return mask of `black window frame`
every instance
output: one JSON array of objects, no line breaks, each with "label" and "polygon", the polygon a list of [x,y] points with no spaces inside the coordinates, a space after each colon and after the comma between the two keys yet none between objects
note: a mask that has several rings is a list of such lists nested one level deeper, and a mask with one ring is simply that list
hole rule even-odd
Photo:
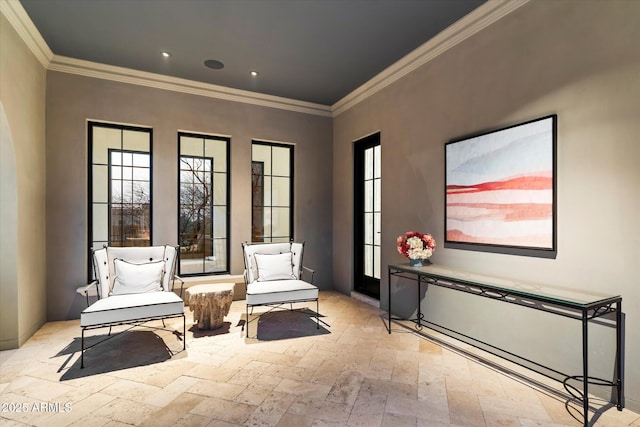
[{"label": "black window frame", "polygon": [[[295,176],[294,166],[295,144],[282,143],[259,140],[252,140],[251,161],[252,168],[251,169],[252,176],[251,178],[253,183],[253,164],[259,162],[253,159],[253,145],[259,145],[271,147],[271,165],[273,165],[273,147],[276,147],[289,149],[289,176],[278,175],[274,175],[272,170],[271,174],[264,174],[264,168],[262,176],[264,184],[264,177],[274,177],[289,178],[289,184],[289,215],[289,234],[286,241],[294,241],[294,203],[295,199],[294,194],[294,182]],[[254,193],[252,188],[251,213],[251,219],[252,239],[253,241],[253,219],[254,209],[261,206],[265,209],[266,205],[256,205],[254,198]],[[276,236],[275,242],[279,242],[284,241],[285,236]],[[262,240],[264,242],[274,242],[274,237],[272,233],[268,241]],[[284,206],[276,206],[271,203],[270,208],[277,207],[286,207]],[[273,180],[271,184],[273,187]]]},{"label": "black window frame", "polygon": [[181,240],[180,219],[182,202],[181,201],[181,162],[183,157],[211,160],[212,164],[211,173],[212,176],[211,181],[211,220],[212,240],[217,240],[213,237],[214,233],[214,214],[215,206],[224,206],[213,204],[215,172],[213,167],[214,163],[214,157],[186,155],[181,154],[181,136],[202,139],[210,139],[224,141],[226,142],[226,157],[225,161],[226,169],[226,184],[225,189],[226,193],[225,202],[226,209],[225,216],[225,225],[226,223],[225,235],[226,269],[219,271],[206,271],[195,273],[185,273],[181,271],[181,263],[179,259],[177,269],[179,276],[190,277],[206,276],[213,275],[230,274],[231,258],[230,242],[231,224],[230,225],[231,212],[231,138],[226,136],[211,134],[183,131],[179,131],[177,135],[177,160],[178,168],[177,191],[177,242],[181,249]]},{"label": "black window frame", "polygon": [[[124,131],[144,132],[149,134],[149,151],[144,153],[149,155],[149,238],[149,245],[153,245],[153,129],[150,127],[146,127],[98,121],[96,120],[87,120],[87,138],[88,156],[87,169],[88,177],[87,182],[88,186],[87,193],[87,241],[86,246],[88,250],[87,265],[87,277],[89,281],[92,280],[94,275],[92,257],[93,250],[100,249],[93,246],[93,220],[94,222],[93,212],[94,204],[93,195],[94,173],[93,175],[94,161],[94,128],[98,127],[119,130],[121,133],[120,151],[136,151],[134,150],[124,150],[123,146],[122,135]],[[107,153],[107,164],[98,163],[95,165],[100,165],[107,166],[108,170],[107,177],[108,182],[107,193],[108,218],[107,231],[107,239],[102,245],[109,245],[111,241],[111,224],[109,223],[111,206],[110,194],[111,186],[110,178],[111,174],[110,168],[111,163],[109,154],[110,148]]]}]

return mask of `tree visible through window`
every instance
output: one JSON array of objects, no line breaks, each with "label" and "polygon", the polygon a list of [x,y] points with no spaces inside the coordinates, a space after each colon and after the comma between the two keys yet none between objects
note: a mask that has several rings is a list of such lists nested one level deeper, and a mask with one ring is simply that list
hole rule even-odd
[{"label": "tree visible through window", "polygon": [[109,228],[109,246],[149,246],[151,242],[151,210],[150,154],[146,153],[116,150],[110,149],[109,154],[109,185],[110,189]]},{"label": "tree visible through window", "polygon": [[228,237],[228,149],[229,139],[203,135],[179,133],[180,152],[179,161],[179,216],[178,230],[181,255],[179,268],[180,274],[186,275],[229,272],[228,257],[229,248]]}]

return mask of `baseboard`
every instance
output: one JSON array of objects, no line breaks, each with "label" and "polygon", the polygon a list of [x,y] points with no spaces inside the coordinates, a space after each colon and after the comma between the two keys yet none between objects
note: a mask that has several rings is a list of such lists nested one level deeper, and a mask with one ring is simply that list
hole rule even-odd
[{"label": "baseboard", "polygon": [[380,301],[368,296],[355,291],[352,291],[350,295],[353,298],[363,302],[374,307],[379,308],[380,308]]}]

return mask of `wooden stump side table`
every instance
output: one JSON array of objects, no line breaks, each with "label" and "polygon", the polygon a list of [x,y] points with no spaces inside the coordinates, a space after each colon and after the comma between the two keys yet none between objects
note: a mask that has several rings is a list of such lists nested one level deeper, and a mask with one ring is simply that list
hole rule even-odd
[{"label": "wooden stump side table", "polygon": [[218,283],[214,284],[208,284],[191,286],[186,289],[186,301],[189,307],[194,313],[194,320],[200,330],[208,330],[220,328],[223,324],[224,316],[228,315],[233,298],[234,292],[234,284],[230,283]]}]

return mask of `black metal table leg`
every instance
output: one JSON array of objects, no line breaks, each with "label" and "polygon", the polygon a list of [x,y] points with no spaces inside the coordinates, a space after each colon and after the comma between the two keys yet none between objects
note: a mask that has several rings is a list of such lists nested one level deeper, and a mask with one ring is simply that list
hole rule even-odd
[{"label": "black metal table leg", "polygon": [[391,334],[391,268],[388,268],[388,333]]},{"label": "black metal table leg", "polygon": [[84,334],[85,330],[86,329],[82,328],[81,333],[81,369],[85,368],[84,367]]},{"label": "black metal table leg", "polygon": [[617,387],[617,410],[621,412],[624,407],[624,383],[623,376],[624,378],[623,359],[623,339],[622,316],[621,300],[616,303],[616,371],[617,379],[616,377]]},{"label": "black metal table leg", "polygon": [[422,317],[421,308],[421,298],[420,300],[421,294],[421,275],[418,275],[418,281],[417,292],[418,290],[417,300],[416,300],[418,304],[416,322],[418,329],[421,329],[422,327],[421,321]]},{"label": "black metal table leg", "polygon": [[584,426],[588,427],[589,413],[588,383],[589,379],[588,368],[588,323],[587,310],[583,310],[582,315],[582,323],[583,345],[583,396]]}]

